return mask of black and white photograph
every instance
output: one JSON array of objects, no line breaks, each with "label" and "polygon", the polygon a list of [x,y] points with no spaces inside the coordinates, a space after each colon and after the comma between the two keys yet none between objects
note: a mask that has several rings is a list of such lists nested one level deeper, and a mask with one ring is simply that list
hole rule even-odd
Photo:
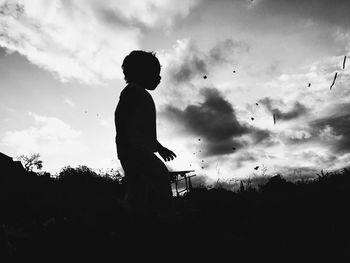
[{"label": "black and white photograph", "polygon": [[32,259],[50,262],[57,259],[80,262],[89,259],[99,262],[144,260],[181,261],[191,256],[196,263],[211,258],[217,262],[229,261],[277,259],[281,262],[292,259],[313,262],[322,258],[332,262],[346,262],[350,256],[350,60],[350,0],[30,0],[0,0],[0,258],[1,262],[24,262]]}]

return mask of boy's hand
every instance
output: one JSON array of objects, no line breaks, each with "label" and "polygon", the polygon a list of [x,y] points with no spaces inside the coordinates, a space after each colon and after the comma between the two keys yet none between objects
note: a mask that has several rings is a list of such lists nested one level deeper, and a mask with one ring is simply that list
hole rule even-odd
[{"label": "boy's hand", "polygon": [[161,147],[158,151],[158,152],[160,155],[166,162],[172,160],[176,157],[176,154],[170,150],[164,147]]}]

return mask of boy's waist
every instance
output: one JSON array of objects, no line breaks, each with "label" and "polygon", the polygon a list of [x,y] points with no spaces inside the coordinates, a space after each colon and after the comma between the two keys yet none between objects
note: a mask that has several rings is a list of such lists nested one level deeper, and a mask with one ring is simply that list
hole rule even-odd
[{"label": "boy's waist", "polygon": [[118,139],[118,137],[117,136],[116,142],[118,157],[122,156],[123,155],[128,155],[138,153],[145,153],[145,154],[157,152],[157,140],[150,140],[144,141],[146,140],[136,140],[138,139],[128,140]]}]

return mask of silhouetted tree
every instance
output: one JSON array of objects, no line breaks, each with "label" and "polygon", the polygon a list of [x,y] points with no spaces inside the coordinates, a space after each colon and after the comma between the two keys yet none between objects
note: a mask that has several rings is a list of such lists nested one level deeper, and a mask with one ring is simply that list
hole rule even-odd
[{"label": "silhouetted tree", "polygon": [[38,153],[34,153],[36,154],[25,155],[21,155],[16,157],[17,160],[21,161],[24,166],[25,170],[30,172],[33,171],[34,167],[36,167],[36,169],[41,170],[43,166],[42,163],[43,163],[42,160],[38,159],[40,158],[40,154]]}]

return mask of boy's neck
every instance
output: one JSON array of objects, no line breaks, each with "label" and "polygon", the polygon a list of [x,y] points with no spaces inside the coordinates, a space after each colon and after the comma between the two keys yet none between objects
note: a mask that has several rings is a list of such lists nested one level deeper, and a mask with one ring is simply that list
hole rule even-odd
[{"label": "boy's neck", "polygon": [[144,90],[145,90],[144,85],[141,84],[136,82],[132,82],[128,83],[128,86],[131,86],[143,89]]},{"label": "boy's neck", "polygon": [[150,89],[146,88],[146,86],[142,84],[135,82],[132,82],[128,83],[128,86],[137,87],[135,88],[141,89],[147,91],[152,91],[155,89]]}]

